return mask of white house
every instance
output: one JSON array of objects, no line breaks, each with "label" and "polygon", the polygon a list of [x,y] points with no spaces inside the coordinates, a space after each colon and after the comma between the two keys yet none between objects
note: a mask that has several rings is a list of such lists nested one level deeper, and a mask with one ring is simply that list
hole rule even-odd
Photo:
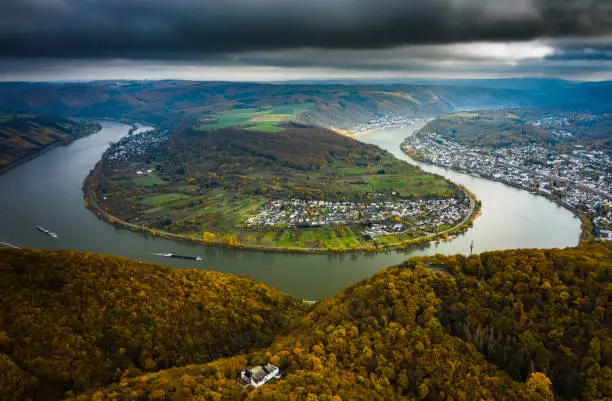
[{"label": "white house", "polygon": [[241,378],[245,385],[251,385],[254,387],[258,387],[264,384],[273,378],[279,379],[281,375],[279,368],[269,363],[262,366],[248,367],[241,371]]}]

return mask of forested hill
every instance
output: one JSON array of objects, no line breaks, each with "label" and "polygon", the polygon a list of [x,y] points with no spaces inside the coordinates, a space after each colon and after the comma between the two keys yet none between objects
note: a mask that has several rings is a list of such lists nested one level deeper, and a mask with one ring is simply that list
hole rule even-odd
[{"label": "forested hill", "polygon": [[126,260],[122,258],[69,251],[0,250],[0,400],[54,400],[69,394],[104,385],[117,380],[128,371],[146,372],[194,363],[202,363],[269,345],[277,334],[289,328],[294,320],[305,313],[305,304],[252,279],[208,271],[175,270],[168,267]]},{"label": "forested hill", "polygon": [[0,109],[69,116],[94,117],[105,117],[117,119],[131,119],[175,128],[184,124],[191,124],[202,118],[214,117],[225,111],[278,106],[311,104],[312,110],[302,118],[313,124],[344,129],[358,122],[364,122],[383,114],[395,113],[405,116],[435,116],[461,108],[508,106],[530,104],[530,95],[520,91],[471,87],[394,85],[310,85],[177,81],[102,81],[85,83],[0,83]]},{"label": "forested hill", "polygon": [[0,110],[67,116],[92,117],[105,117],[117,119],[129,119],[173,127],[193,123],[199,119],[213,117],[225,111],[291,105],[312,105],[310,112],[301,118],[316,125],[346,129],[353,125],[384,115],[394,114],[406,117],[436,116],[458,110],[471,110],[478,108],[546,106],[568,109],[584,109],[586,104],[592,110],[605,110],[612,107],[609,82],[576,85],[563,81],[554,83],[538,80],[531,82],[513,82],[501,80],[450,82],[431,82],[418,85],[400,84],[376,84],[354,83],[350,85],[332,84],[271,84],[164,80],[160,81],[102,81],[82,83],[0,83]]},{"label": "forested hill", "polygon": [[[76,390],[78,399],[149,400],[251,399],[256,400],[392,400],[396,399],[455,400],[552,400],[595,400],[612,398],[612,245],[593,244],[571,249],[494,251],[466,258],[462,256],[413,258],[400,266],[387,269],[318,304],[306,315],[303,305],[253,280],[218,273],[176,270],[116,258],[69,252],[0,251],[1,337],[0,373],[1,399],[25,399],[36,394],[47,400],[60,397],[48,389]],[[284,378],[255,390],[238,387],[235,380],[246,365],[269,362],[280,366]],[[102,390],[96,387],[112,380],[117,381]]]},{"label": "forested hill", "polygon": [[75,121],[57,117],[27,114],[5,113],[0,113],[0,171],[57,143],[67,143],[77,138],[93,133],[100,129],[99,124],[88,121]]},{"label": "forested hill", "polygon": [[421,132],[438,134],[444,138],[468,147],[490,147],[494,148],[520,146],[536,145],[553,147],[561,151],[570,152],[575,149],[574,145],[580,145],[609,152],[612,147],[612,116],[608,113],[573,112],[565,110],[527,108],[525,109],[509,109],[487,110],[455,113],[444,115],[430,122],[423,128]]},{"label": "forested hill", "polygon": [[[611,245],[587,245],[580,248],[558,250],[518,250],[491,252],[466,258],[462,256],[415,258],[397,267],[389,268],[319,304],[291,334],[277,340],[267,349],[217,361],[135,377],[127,377],[103,391],[83,395],[78,399],[144,400],[148,399],[291,400],[391,400],[408,399],[443,400],[553,400],[609,400],[612,395],[612,314],[611,297],[612,249]],[[240,370],[248,364],[260,364],[269,361],[280,366],[285,376],[256,390],[242,389],[235,384]]]}]

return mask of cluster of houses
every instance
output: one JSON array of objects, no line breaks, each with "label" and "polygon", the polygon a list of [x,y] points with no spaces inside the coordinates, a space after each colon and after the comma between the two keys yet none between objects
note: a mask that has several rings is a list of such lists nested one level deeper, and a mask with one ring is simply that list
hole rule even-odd
[{"label": "cluster of houses", "polygon": [[550,115],[534,120],[528,121],[527,124],[536,127],[548,130],[557,129],[565,127],[569,127],[571,123],[580,122],[591,122],[600,120],[609,116],[609,113],[596,114],[585,112],[584,113],[578,112],[569,112],[562,115]]},{"label": "cluster of houses", "polygon": [[149,153],[156,147],[167,140],[169,136],[169,132],[160,130],[151,130],[146,132],[135,133],[126,136],[117,142],[112,144],[106,153],[106,159],[110,161],[116,161],[127,160],[130,156],[137,155],[141,155]]},{"label": "cluster of houses", "polygon": [[527,124],[532,126],[538,128],[550,131],[555,138],[568,139],[576,135],[567,129],[576,123],[594,122],[609,117],[609,113],[595,114],[587,112],[583,113],[579,112],[573,112],[571,113],[565,113],[562,115],[550,115],[534,120],[528,121]]},{"label": "cluster of houses", "polygon": [[378,116],[368,121],[353,125],[349,130],[353,134],[358,134],[370,131],[393,128],[405,128],[414,125],[414,120],[412,119],[397,115],[391,112],[390,113]]},{"label": "cluster of houses", "polygon": [[[409,220],[419,227],[435,227],[446,224],[452,225],[465,218],[470,211],[469,198],[463,201],[453,198],[446,199],[420,200],[399,199],[390,201],[380,201],[363,203],[346,201],[342,202],[336,202],[317,200],[292,199],[288,201],[282,200],[271,201],[261,206],[255,215],[249,217],[244,223],[248,226],[269,226],[290,227],[295,226],[302,227],[369,222],[382,222],[388,220],[398,219],[391,229],[392,232],[404,231],[404,226],[399,222]],[[389,234],[388,226],[384,224],[385,228],[372,226],[370,235],[375,236]]]},{"label": "cluster of houses", "polygon": [[[560,203],[572,209],[580,209],[596,216],[606,213],[612,204],[612,160],[607,153],[597,150],[587,150],[576,144],[573,151],[563,154],[553,149],[533,145],[520,147],[496,149],[478,148],[467,148],[455,142],[450,141],[435,133],[422,133],[408,139],[403,146],[406,151],[423,161],[445,167],[464,171],[492,179],[558,199]],[[600,219],[595,218],[593,222],[598,230],[606,230],[608,226]]]},{"label": "cluster of houses", "polygon": [[405,231],[405,226],[401,223],[395,223],[391,221],[387,221],[373,224],[362,232],[361,236],[364,240],[369,241],[381,236],[396,234],[400,233]]}]

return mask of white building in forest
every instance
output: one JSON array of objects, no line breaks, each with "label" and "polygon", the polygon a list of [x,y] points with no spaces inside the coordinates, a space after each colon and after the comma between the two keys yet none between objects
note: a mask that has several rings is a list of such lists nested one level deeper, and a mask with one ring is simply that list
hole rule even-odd
[{"label": "white building in forest", "polygon": [[281,375],[279,368],[269,363],[262,366],[248,367],[241,371],[241,376],[240,378],[244,385],[246,386],[250,385],[254,387],[258,387],[264,384],[273,378],[280,379]]}]

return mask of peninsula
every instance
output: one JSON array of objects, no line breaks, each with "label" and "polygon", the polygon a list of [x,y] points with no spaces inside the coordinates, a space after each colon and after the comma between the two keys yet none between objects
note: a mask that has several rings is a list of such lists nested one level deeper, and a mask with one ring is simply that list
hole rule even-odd
[{"label": "peninsula", "polygon": [[190,240],[212,245],[274,251],[309,252],[373,251],[404,247],[443,238],[466,229],[473,220],[479,204],[468,191],[441,177],[427,173],[396,158],[382,149],[298,120],[310,104],[296,104],[273,108],[232,110],[215,119],[203,119],[192,125],[174,132],[159,130],[129,135],[111,147],[86,180],[84,190],[87,205],[102,218],[128,228],[166,237]]}]

